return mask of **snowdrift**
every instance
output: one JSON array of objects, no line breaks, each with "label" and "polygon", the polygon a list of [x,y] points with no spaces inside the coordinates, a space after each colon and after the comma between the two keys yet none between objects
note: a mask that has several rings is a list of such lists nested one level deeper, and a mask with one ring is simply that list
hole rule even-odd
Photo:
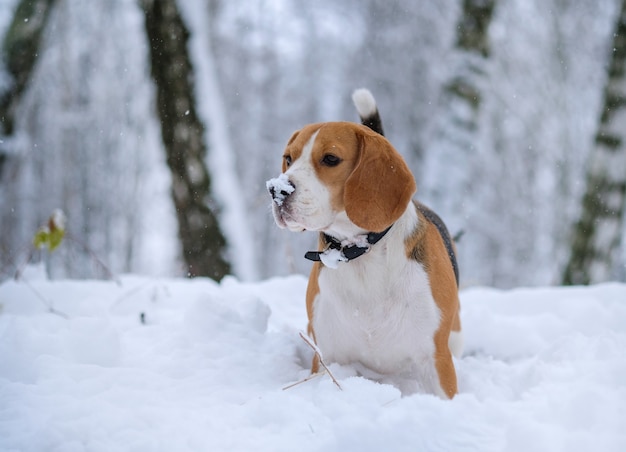
[{"label": "snowdrift", "polygon": [[464,289],[461,296],[466,352],[457,362],[460,394],[451,402],[420,394],[402,398],[395,388],[358,377],[350,366],[330,366],[344,389],[340,391],[326,375],[284,391],[283,387],[307,376],[311,352],[297,334],[307,326],[304,301],[306,278],[297,276],[244,284],[228,278],[219,285],[206,279],[174,280],[124,276],[119,282],[85,281],[49,281],[30,271],[22,281],[6,281],[0,287],[0,450],[5,451],[330,451],[626,451],[626,285],[609,284],[586,288],[549,288],[500,291],[483,288]]}]

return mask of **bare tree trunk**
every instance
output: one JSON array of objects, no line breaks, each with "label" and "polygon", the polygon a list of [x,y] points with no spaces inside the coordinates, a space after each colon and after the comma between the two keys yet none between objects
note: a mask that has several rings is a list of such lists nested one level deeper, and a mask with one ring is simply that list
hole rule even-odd
[{"label": "bare tree trunk", "polygon": [[205,163],[206,147],[203,139],[204,129],[197,115],[192,83],[193,73],[187,48],[188,32],[182,20],[175,0],[141,0],[145,17],[145,24],[150,47],[152,74],[156,84],[158,113],[160,118],[162,135],[172,176],[172,195],[177,214],[183,256],[188,268],[188,276],[206,276],[219,280],[231,270],[224,256],[226,244],[215,214],[216,207],[211,196],[211,182]]},{"label": "bare tree trunk", "polygon": [[16,7],[12,21],[2,41],[2,56],[11,79],[9,84],[0,95],[0,222],[2,229],[0,236],[0,274],[3,268],[13,266],[18,252],[16,241],[20,225],[17,214],[13,210],[13,188],[23,163],[18,160],[13,138],[14,133],[15,109],[31,77],[39,51],[42,34],[55,0],[20,0]]},{"label": "bare tree trunk", "polygon": [[480,149],[480,130],[481,110],[485,88],[488,84],[490,48],[488,31],[497,0],[464,0],[460,17],[457,23],[457,34],[451,60],[451,72],[443,86],[437,120],[431,142],[427,144],[422,177],[425,201],[438,212],[454,235],[466,230],[459,256],[460,268],[467,268],[466,277],[486,283],[493,283],[485,272],[476,266],[474,262],[491,258],[493,240],[485,229],[484,212],[489,208],[475,209],[484,197],[485,167],[481,162],[485,159],[485,152]]},{"label": "bare tree trunk", "polygon": [[[9,136],[13,133],[14,109],[30,78],[38,53],[42,33],[55,0],[21,0],[17,6],[11,23],[2,43],[3,57],[6,63],[6,67],[12,78],[10,87],[0,95],[0,121],[2,125],[1,135]],[[0,182],[2,179],[2,173],[3,167],[10,150],[2,147],[0,149]],[[7,144],[6,140],[2,140],[3,145]]]},{"label": "bare tree trunk", "polygon": [[611,48],[612,54],[604,96],[604,104],[586,176],[586,191],[582,201],[582,213],[574,227],[571,254],[563,276],[563,284],[586,284],[604,281],[611,279],[614,259],[620,244],[626,203],[626,32],[626,0],[622,1]]},{"label": "bare tree trunk", "polygon": [[458,24],[457,39],[453,57],[453,71],[444,87],[439,116],[439,123],[432,141],[428,147],[425,167],[428,171],[424,176],[424,184],[434,206],[444,217],[454,231],[462,228],[468,215],[464,208],[467,192],[471,188],[473,175],[471,171],[473,161],[477,153],[478,125],[483,86],[487,77],[486,66],[490,51],[488,42],[488,30],[496,0],[464,0],[461,14]]}]

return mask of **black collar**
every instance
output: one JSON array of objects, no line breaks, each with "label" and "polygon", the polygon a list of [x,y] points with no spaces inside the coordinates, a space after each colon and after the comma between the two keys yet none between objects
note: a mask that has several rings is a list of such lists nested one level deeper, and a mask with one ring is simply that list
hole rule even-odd
[{"label": "black collar", "polygon": [[326,234],[322,234],[324,240],[328,245],[325,251],[310,251],[305,254],[305,258],[312,261],[319,261],[323,260],[319,257],[329,249],[339,250],[344,261],[354,260],[369,251],[370,247],[375,244],[383,238],[391,228],[393,224],[381,232],[369,232],[367,235],[367,241],[368,245],[364,247],[356,245],[342,246],[340,241],[333,237]]}]

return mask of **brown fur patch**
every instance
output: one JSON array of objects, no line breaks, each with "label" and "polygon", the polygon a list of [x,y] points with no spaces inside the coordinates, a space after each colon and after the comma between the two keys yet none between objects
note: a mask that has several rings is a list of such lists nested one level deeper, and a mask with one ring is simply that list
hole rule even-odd
[{"label": "brown fur patch", "polygon": [[[320,291],[319,284],[319,276],[322,266],[320,262],[315,262],[311,270],[307,287],[306,296],[306,304],[308,323],[307,330],[309,337],[311,337],[315,343],[317,343],[313,326],[313,320],[315,305],[315,300]],[[318,356],[314,355],[312,362],[311,369],[311,374],[318,373],[320,364]],[[319,243],[320,241],[320,247],[322,244],[322,239],[320,235]]]},{"label": "brown fur patch", "polygon": [[299,130],[294,132],[288,141],[287,144],[288,145],[292,144],[293,142],[299,134],[300,132]]},{"label": "brown fur patch", "polygon": [[458,292],[454,272],[448,256],[444,242],[436,227],[419,212],[419,225],[413,233],[405,242],[405,246],[407,257],[421,263],[428,275],[432,295],[440,311],[441,318],[439,327],[434,336],[435,352],[435,365],[442,389],[451,399],[457,392],[457,382],[455,369],[448,343],[450,330],[460,331],[459,306]]}]

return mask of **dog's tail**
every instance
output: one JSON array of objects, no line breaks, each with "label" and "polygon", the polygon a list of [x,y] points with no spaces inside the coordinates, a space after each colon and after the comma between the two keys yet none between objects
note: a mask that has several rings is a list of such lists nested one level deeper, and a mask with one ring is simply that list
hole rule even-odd
[{"label": "dog's tail", "polygon": [[376,102],[371,92],[368,89],[362,88],[354,91],[352,95],[352,99],[354,103],[361,120],[361,123],[376,132],[384,136],[384,133],[382,123],[376,103]]}]

